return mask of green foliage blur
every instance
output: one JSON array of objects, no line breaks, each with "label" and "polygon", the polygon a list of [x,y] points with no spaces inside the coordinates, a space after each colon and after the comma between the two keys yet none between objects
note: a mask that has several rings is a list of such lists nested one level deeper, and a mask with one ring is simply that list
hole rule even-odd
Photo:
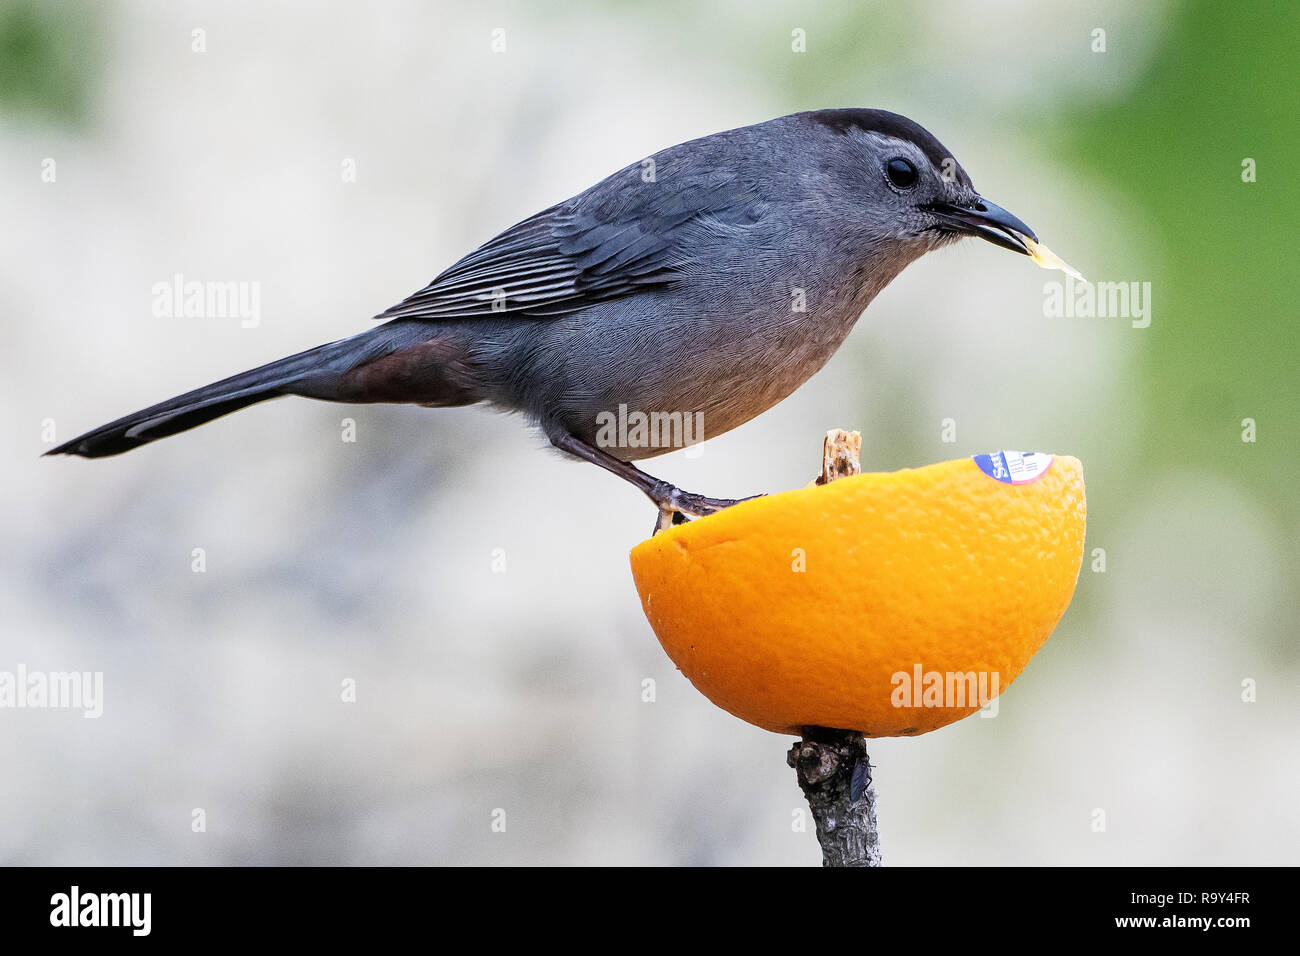
[{"label": "green foliage blur", "polygon": [[98,42],[99,8],[78,3],[42,3],[37,0],[3,0],[0,4],[0,110],[22,114],[31,114],[50,121],[76,127],[86,120],[91,102],[94,77],[102,60],[102,51]]},{"label": "green foliage blur", "polygon": [[[1295,529],[1294,468],[1300,443],[1300,331],[1300,272],[1295,247],[1300,184],[1293,169],[1300,150],[1300,86],[1296,45],[1300,32],[1300,4],[1233,5],[1203,0],[1180,7],[1146,74],[1124,98],[1098,108],[1080,107],[1064,126],[1060,149],[1104,179],[1163,236],[1167,274],[1150,277],[1157,285],[1163,320],[1153,323],[1142,356],[1141,404],[1146,465],[1153,467],[1172,459],[1188,459],[1247,485],[1255,496],[1267,496],[1279,521]],[[1130,264],[1118,260],[1101,262],[1099,272],[1126,278]],[[1257,422],[1257,443],[1241,443],[1242,420]],[[1257,182],[1243,182],[1243,160],[1255,160]]]}]

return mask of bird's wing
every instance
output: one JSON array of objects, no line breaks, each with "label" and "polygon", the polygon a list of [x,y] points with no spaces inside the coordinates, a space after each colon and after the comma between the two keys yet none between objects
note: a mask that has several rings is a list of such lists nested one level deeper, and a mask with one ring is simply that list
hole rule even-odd
[{"label": "bird's wing", "polygon": [[588,191],[517,224],[457,262],[422,289],[375,317],[382,319],[438,319],[486,316],[545,317],[580,310],[600,301],[630,294],[647,287],[670,284],[693,256],[682,244],[686,224],[705,218],[737,226],[755,222],[762,214],[756,191],[726,171],[643,182],[638,167],[630,167]]}]

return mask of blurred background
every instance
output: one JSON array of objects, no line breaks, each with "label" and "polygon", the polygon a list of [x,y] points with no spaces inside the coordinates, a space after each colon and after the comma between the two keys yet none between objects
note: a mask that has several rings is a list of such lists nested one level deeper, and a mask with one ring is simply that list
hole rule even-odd
[{"label": "blurred background", "polygon": [[[553,454],[521,421],[482,411],[273,402],[117,459],[39,459],[51,443],[196,385],[350,333],[498,231],[667,144],[809,108],[873,105],[913,116],[955,152],[983,194],[1012,210],[1091,280],[1151,282],[1151,322],[1044,315],[1044,285],[1061,279],[988,244],[969,241],[919,261],[881,295],[829,366],[774,411],[696,450],[653,461],[655,474],[717,496],[802,486],[816,471],[825,428],[861,429],[866,469],[891,470],[1008,447],[1078,455],[1089,480],[1088,551],[1072,608],[990,719],[968,719],[924,737],[871,742],[886,864],[1273,864],[1297,862],[1297,645],[1297,269],[1290,251],[1300,194],[1295,4],[852,2],[584,3],[0,2],[0,303],[8,339],[1,356],[0,669],[103,671],[104,713],[0,709],[0,862],[20,864],[817,864],[815,835],[791,828],[802,799],[784,756],[790,742],[717,710],[674,669],[642,616],[626,553],[651,530],[653,508],[617,479]],[[261,319],[157,317],[152,288],[175,277],[258,283]]]}]

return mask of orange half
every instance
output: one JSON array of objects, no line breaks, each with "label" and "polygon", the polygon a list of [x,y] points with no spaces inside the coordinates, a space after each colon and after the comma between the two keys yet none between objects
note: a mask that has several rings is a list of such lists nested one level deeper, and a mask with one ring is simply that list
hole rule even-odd
[{"label": "orange half", "polygon": [[1081,464],[1072,457],[1001,452],[889,473],[867,473],[744,502],[717,514],[670,528],[633,548],[630,567],[647,617],[669,657],[704,695],[728,712],[774,733],[799,734],[805,725],[859,731],[869,736],[913,735],[936,729],[977,710],[1009,685],[1051,633],[1072,599],[1083,555],[1086,508]]}]

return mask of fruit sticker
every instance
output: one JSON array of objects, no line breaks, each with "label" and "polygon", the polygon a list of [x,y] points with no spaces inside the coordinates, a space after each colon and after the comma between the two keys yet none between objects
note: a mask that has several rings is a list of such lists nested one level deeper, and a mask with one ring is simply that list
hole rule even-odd
[{"label": "fruit sticker", "polygon": [[1053,459],[1052,454],[1040,453],[1031,453],[1006,450],[992,453],[975,455],[973,459],[979,468],[988,476],[1004,483],[1016,485],[1027,484],[1040,478],[1051,466]]}]

